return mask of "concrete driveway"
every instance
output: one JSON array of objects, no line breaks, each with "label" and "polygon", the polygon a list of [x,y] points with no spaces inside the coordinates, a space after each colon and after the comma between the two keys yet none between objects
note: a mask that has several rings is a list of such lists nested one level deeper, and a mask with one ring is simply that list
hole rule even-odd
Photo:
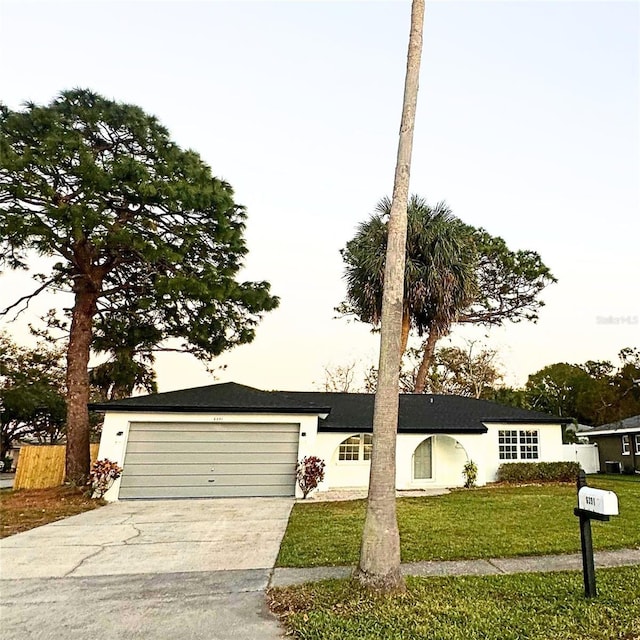
[{"label": "concrete driveway", "polygon": [[279,627],[264,607],[264,594],[294,500],[278,498],[239,499],[150,501],[122,501],[14,536],[0,540],[2,612],[1,638],[26,639],[114,637],[132,639],[184,639],[233,640],[282,637]]}]

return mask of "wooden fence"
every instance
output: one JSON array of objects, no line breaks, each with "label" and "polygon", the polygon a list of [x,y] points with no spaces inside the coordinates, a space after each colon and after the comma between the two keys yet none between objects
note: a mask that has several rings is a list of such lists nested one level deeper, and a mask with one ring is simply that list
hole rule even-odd
[{"label": "wooden fence", "polygon": [[[20,449],[13,489],[36,489],[53,487],[63,485],[65,477],[65,461],[66,445],[46,445],[40,446],[24,445]],[[90,444],[91,463],[97,459],[99,444]]]}]

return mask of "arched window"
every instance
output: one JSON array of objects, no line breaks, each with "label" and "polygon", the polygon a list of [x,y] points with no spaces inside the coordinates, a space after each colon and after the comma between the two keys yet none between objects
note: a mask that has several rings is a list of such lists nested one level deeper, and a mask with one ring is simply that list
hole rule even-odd
[{"label": "arched window", "polygon": [[350,437],[343,441],[339,446],[338,460],[342,461],[368,461],[371,459],[372,435],[370,434],[361,433]]},{"label": "arched window", "polygon": [[414,479],[418,480],[423,479],[432,479],[432,438],[428,438],[417,447],[414,453],[413,465],[414,467]]}]

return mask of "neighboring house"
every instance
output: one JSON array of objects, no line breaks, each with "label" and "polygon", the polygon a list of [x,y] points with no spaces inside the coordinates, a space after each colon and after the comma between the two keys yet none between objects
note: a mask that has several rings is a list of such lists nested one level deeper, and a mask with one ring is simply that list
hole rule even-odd
[{"label": "neighboring house", "polygon": [[[366,488],[369,476],[374,399],[374,394],[263,391],[231,382],[92,405],[93,409],[106,411],[99,454],[123,466],[123,475],[107,493],[106,499],[247,496],[292,496],[296,491],[294,471],[297,460],[312,454],[326,461],[326,477],[319,490],[342,488]],[[478,465],[478,485],[495,480],[498,467],[503,462],[563,461],[562,419],[540,413],[461,396],[401,394],[397,444],[397,489],[462,486],[464,463],[471,459]]]},{"label": "neighboring house", "polygon": [[598,444],[601,471],[609,472],[640,472],[640,414],[616,422],[600,426],[581,433],[589,438],[590,442]]}]

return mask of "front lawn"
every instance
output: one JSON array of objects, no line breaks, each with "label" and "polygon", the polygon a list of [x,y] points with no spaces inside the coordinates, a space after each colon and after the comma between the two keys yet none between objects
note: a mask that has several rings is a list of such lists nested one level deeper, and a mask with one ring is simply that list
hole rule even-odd
[{"label": "front lawn", "polygon": [[[504,486],[457,491],[441,496],[398,499],[397,506],[401,540],[402,561],[445,560],[567,553],[580,552],[578,521],[572,511],[577,502],[575,485],[556,485],[522,487]],[[277,562],[277,566],[292,567],[351,565],[357,564],[366,500],[343,502],[299,503],[294,506]],[[592,486],[615,491],[619,497],[620,515],[612,517],[609,523],[593,521],[592,526],[595,549],[640,548],[640,479],[632,476],[591,476],[588,483]]]},{"label": "front lawn", "polygon": [[4,490],[0,492],[0,538],[2,538],[93,509],[105,503],[101,500],[90,499],[81,490],[67,486],[46,489],[20,490]]},{"label": "front lawn", "polygon": [[394,597],[373,597],[351,580],[333,581],[270,590],[268,594],[271,608],[295,638],[302,640],[552,640],[640,640],[640,570],[637,566],[597,570],[599,596],[594,600],[585,600],[581,572],[445,578],[408,578],[408,593]]}]

